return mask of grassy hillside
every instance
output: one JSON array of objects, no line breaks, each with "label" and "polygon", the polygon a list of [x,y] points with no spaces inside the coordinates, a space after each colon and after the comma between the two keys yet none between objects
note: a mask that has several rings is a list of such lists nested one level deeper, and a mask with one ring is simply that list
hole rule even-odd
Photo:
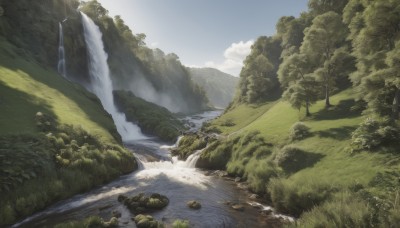
[{"label": "grassy hillside", "polygon": [[[400,157],[397,146],[392,147],[388,146],[377,151],[369,152],[364,151],[352,152],[351,147],[351,141],[352,133],[363,120],[360,111],[355,108],[355,95],[349,89],[332,97],[332,106],[328,111],[324,107],[324,101],[318,101],[311,109],[312,117],[305,117],[302,111],[295,110],[285,101],[270,102],[257,106],[242,104],[229,110],[223,115],[208,125],[203,127],[203,131],[212,132],[221,132],[221,139],[210,143],[203,153],[198,163],[200,167],[215,169],[226,169],[231,175],[243,177],[254,192],[264,195],[264,199],[268,201],[279,211],[301,217],[297,225],[306,227],[325,226],[335,223],[339,226],[353,222],[354,226],[362,224],[366,227],[378,224],[392,225],[400,222],[398,215],[400,208],[399,201],[400,179]],[[291,135],[291,127],[300,121],[309,128],[308,133],[297,139],[293,139]],[[345,206],[344,201],[350,202]],[[359,207],[366,207],[361,211]]]},{"label": "grassy hillside", "polygon": [[208,98],[213,106],[221,108],[227,107],[233,99],[235,92],[236,87],[239,81],[239,78],[222,72],[216,69],[210,68],[189,68],[190,73],[193,81],[203,88],[206,92]]},{"label": "grassy hillside", "polygon": [[121,140],[110,115],[104,111],[98,98],[87,92],[80,86],[69,82],[53,71],[40,66],[24,51],[13,46],[0,38],[0,146],[0,226],[10,224],[43,208],[56,201],[89,189],[135,169],[136,163],[131,152],[124,149],[120,144]]}]

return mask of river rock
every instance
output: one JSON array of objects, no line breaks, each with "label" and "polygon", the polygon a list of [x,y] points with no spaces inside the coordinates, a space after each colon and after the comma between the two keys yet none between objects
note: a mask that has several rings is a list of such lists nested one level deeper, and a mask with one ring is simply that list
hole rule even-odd
[{"label": "river rock", "polygon": [[163,223],[159,222],[152,217],[153,216],[140,214],[136,216],[131,220],[135,221],[137,227],[140,228],[157,228],[164,227]]},{"label": "river rock", "polygon": [[214,172],[214,175],[221,177],[227,177],[228,176],[228,172],[222,170],[218,170]]},{"label": "river rock", "polygon": [[252,194],[249,196],[249,200],[250,199],[254,200],[259,198],[259,195],[255,194]]},{"label": "river rock", "polygon": [[237,177],[233,180],[236,182],[241,182],[241,178],[239,177]]},{"label": "river rock", "polygon": [[104,227],[115,228],[117,228],[119,224],[118,219],[116,217],[112,217],[108,222],[104,222]]},{"label": "river rock", "polygon": [[244,207],[242,204],[234,204],[230,207],[233,209],[239,211],[244,211],[245,208]]},{"label": "river rock", "polygon": [[197,210],[201,208],[201,204],[198,202],[194,200],[190,201],[189,202],[188,200],[187,205],[189,208]]},{"label": "river rock", "polygon": [[139,194],[132,197],[128,197],[123,195],[119,195],[118,197],[118,201],[124,204],[132,213],[137,214],[145,213],[157,210],[160,210],[165,207],[169,204],[169,200],[166,196],[158,194],[159,193],[154,193],[150,195],[145,195],[146,194],[142,193]]},{"label": "river rock", "polygon": [[120,218],[122,214],[120,214],[122,213],[116,210],[113,210],[112,212],[112,216],[118,218]]}]

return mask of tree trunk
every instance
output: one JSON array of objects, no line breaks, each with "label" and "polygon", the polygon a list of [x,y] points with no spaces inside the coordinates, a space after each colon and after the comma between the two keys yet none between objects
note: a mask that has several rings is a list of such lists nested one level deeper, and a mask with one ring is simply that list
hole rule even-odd
[{"label": "tree trunk", "polygon": [[392,109],[392,118],[393,120],[397,120],[399,119],[400,107],[400,89],[397,89],[395,95],[393,102]]},{"label": "tree trunk", "polygon": [[309,109],[309,99],[307,96],[306,101],[306,116],[309,117],[311,115]]},{"label": "tree trunk", "polygon": [[327,83],[325,87],[325,93],[326,91],[325,96],[325,107],[328,108],[331,106],[330,101],[329,97],[330,98],[329,88],[329,84]]}]

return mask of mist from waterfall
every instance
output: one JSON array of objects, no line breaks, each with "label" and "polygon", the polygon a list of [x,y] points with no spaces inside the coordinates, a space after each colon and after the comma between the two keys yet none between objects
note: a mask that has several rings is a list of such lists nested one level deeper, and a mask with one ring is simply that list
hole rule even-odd
[{"label": "mist from waterfall", "polygon": [[65,54],[64,45],[64,36],[62,22],[59,22],[59,40],[58,55],[59,59],[58,64],[58,71],[62,76],[66,78],[67,77],[66,68]]},{"label": "mist from waterfall", "polygon": [[130,122],[126,121],[126,117],[124,113],[118,112],[113,100],[113,87],[107,61],[108,56],[104,49],[104,45],[102,39],[102,34],[99,28],[88,16],[81,12],[84,31],[85,41],[87,49],[89,61],[89,71],[91,82],[89,89],[100,99],[103,106],[107,112],[111,114],[119,133],[124,141],[128,141],[146,138],[141,132],[139,127]]}]

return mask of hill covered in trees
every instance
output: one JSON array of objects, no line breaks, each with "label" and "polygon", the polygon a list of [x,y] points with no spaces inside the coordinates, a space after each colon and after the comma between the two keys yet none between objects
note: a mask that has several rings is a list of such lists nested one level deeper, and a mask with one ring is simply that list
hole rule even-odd
[{"label": "hill covered in trees", "polygon": [[300,217],[292,226],[305,227],[396,227],[400,224],[399,183],[400,171],[400,132],[399,113],[400,77],[399,70],[400,26],[400,2],[393,0],[372,1],[356,0],[308,0],[309,9],[298,17],[289,16],[281,17],[276,26],[277,33],[270,37],[262,36],[255,41],[241,71],[239,85],[233,102],[221,117],[203,126],[202,133],[197,137],[190,136],[181,140],[186,143],[179,146],[184,152],[191,138],[201,141],[201,135],[218,132],[221,136],[209,142],[196,165],[202,168],[226,170],[232,177],[241,177],[250,190],[260,195],[278,211]]},{"label": "hill covered in trees", "polygon": [[220,108],[226,108],[233,99],[235,92],[236,87],[238,83],[238,78],[228,74],[222,72],[216,69],[212,68],[189,68],[190,73],[194,82],[204,89],[211,104],[215,107]]}]

